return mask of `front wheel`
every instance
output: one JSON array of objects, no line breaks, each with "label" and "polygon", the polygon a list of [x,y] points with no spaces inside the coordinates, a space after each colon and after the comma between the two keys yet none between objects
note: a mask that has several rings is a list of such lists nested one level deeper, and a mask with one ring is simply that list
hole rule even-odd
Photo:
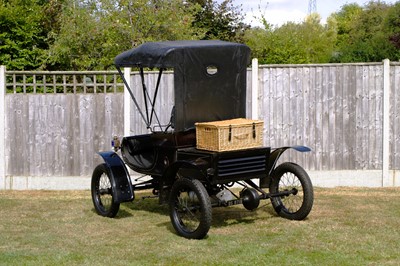
[{"label": "front wheel", "polygon": [[99,164],[95,169],[92,175],[91,188],[92,200],[96,211],[99,215],[107,217],[115,217],[119,210],[120,204],[114,202],[113,189],[112,191],[111,181],[110,177],[108,173],[106,164]]},{"label": "front wheel", "polygon": [[206,190],[202,183],[196,179],[180,178],[174,182],[171,190],[169,203],[170,207],[170,214],[171,222],[178,235],[182,236],[189,239],[201,239],[205,237],[210,229],[212,217],[212,209],[210,199]]},{"label": "front wheel", "polygon": [[302,220],[306,218],[312,209],[314,197],[312,184],[308,175],[304,169],[297,164],[286,162],[278,166],[271,175],[270,193],[273,194],[279,193],[284,195],[270,198],[274,208],[278,215],[285,218],[293,220]]}]

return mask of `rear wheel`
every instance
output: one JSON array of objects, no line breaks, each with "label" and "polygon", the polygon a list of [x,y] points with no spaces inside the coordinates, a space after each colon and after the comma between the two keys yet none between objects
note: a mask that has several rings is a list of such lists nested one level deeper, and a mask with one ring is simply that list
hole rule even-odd
[{"label": "rear wheel", "polygon": [[270,188],[270,194],[279,193],[286,193],[286,195],[271,198],[272,205],[277,213],[282,217],[293,220],[302,220],[306,218],[312,209],[314,197],[312,184],[308,175],[304,169],[296,164],[287,162],[278,166],[271,175],[272,178]]},{"label": "rear wheel", "polygon": [[171,191],[169,203],[170,207],[170,216],[172,224],[178,234],[178,235],[191,239],[201,239],[205,237],[210,229],[212,217],[212,209],[210,199],[206,190],[202,183],[196,179],[180,178],[173,184]]},{"label": "rear wheel", "polygon": [[99,215],[107,217],[115,217],[119,210],[120,204],[114,202],[113,192],[111,184],[111,179],[108,173],[106,164],[99,164],[95,169],[92,175],[91,188],[92,200],[96,211]]}]

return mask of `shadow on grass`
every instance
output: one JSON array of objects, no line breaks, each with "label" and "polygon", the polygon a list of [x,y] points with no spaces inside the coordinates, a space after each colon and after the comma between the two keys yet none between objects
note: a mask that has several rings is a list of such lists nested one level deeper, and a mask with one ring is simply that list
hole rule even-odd
[{"label": "shadow on grass", "polygon": [[[160,205],[158,202],[158,198],[143,199],[139,198],[131,202],[125,202],[120,204],[120,207],[118,212],[114,219],[121,219],[133,217],[135,215],[135,211],[146,211],[159,214],[162,215],[168,215],[168,206],[166,205]],[[95,214],[97,214],[97,213],[94,207],[92,207],[91,211]]]},{"label": "shadow on grass", "polygon": [[252,224],[262,220],[269,219],[276,217],[277,215],[270,204],[263,204],[256,209],[252,211],[247,210],[243,206],[239,205],[234,206],[230,207],[219,207],[213,209],[213,221],[212,226],[217,228],[220,227],[224,227],[232,225],[241,224]]},{"label": "shadow on grass", "polygon": [[[268,201],[262,201],[257,209],[250,211],[246,209],[241,205],[237,205],[228,207],[214,207],[212,214],[212,227],[223,227],[238,224],[252,224],[262,220],[274,218],[278,216]],[[131,202],[122,204],[116,218],[121,219],[132,217],[135,211],[144,211],[154,213],[165,216],[169,216],[169,209],[168,204],[164,204],[160,205],[158,198],[149,198],[143,199],[139,198]],[[176,232],[169,221],[166,223],[162,223],[158,226],[166,226],[172,232]]]},{"label": "shadow on grass", "polygon": [[[120,208],[117,214],[113,219],[118,219],[132,217],[133,215],[133,214],[127,211],[123,208]],[[96,212],[95,208],[92,208],[91,211],[92,213],[101,216]]]},{"label": "shadow on grass", "polygon": [[[247,225],[256,226],[257,223],[275,218],[277,215],[273,209],[269,201],[261,201],[259,207],[252,211],[245,209],[242,205],[238,205],[227,207],[214,207],[212,211],[212,219],[211,228],[229,228],[229,226],[238,225]],[[137,212],[148,212],[167,217],[167,220],[163,218],[161,220],[157,219],[153,221],[156,226],[160,228],[164,228],[176,236],[177,234],[169,218],[169,208],[168,204],[159,205],[159,198],[148,198],[142,199],[141,197],[137,197],[133,202],[122,203],[117,214],[113,219],[120,219],[133,218],[137,215],[144,215]],[[95,209],[93,207],[91,212],[96,213]]]},{"label": "shadow on grass", "polygon": [[136,199],[132,202],[125,204],[125,206],[134,212],[135,211],[146,211],[162,215],[168,215],[168,205],[166,204],[159,205],[159,199],[157,198],[148,198],[144,199],[138,198],[140,199]]}]

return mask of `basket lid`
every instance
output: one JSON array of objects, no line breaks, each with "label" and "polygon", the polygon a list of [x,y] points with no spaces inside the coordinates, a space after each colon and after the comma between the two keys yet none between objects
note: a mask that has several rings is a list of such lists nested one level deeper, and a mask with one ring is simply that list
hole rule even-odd
[{"label": "basket lid", "polygon": [[254,120],[242,118],[237,118],[235,119],[223,120],[219,121],[205,122],[198,122],[194,124],[197,126],[207,126],[220,127],[239,126],[253,124],[259,124],[264,122],[261,120]]}]

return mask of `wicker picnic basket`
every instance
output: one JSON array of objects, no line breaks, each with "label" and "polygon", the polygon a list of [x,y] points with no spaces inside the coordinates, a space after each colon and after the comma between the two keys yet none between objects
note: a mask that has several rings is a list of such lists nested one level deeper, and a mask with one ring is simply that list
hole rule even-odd
[{"label": "wicker picnic basket", "polygon": [[219,121],[196,123],[196,142],[198,149],[213,151],[224,151],[239,150],[260,147],[263,145],[263,121],[259,120],[253,120],[241,118],[236,119],[226,120]]}]

